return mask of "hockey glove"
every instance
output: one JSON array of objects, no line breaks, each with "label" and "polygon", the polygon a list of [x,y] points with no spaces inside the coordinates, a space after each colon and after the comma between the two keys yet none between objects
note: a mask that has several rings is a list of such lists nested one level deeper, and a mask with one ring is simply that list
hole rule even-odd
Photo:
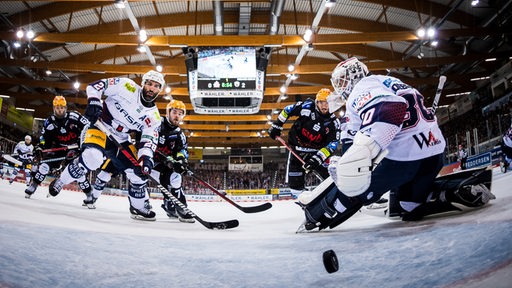
[{"label": "hockey glove", "polygon": [[182,153],[178,153],[174,162],[173,163],[173,167],[174,171],[180,174],[182,174],[186,172],[187,170],[188,161],[187,160]]},{"label": "hockey glove", "polygon": [[268,133],[271,139],[275,140],[277,136],[280,136],[283,129],[283,127],[277,124],[275,124],[273,123],[270,128],[269,127]]},{"label": "hockey glove", "polygon": [[92,123],[96,122],[100,116],[102,112],[102,104],[101,100],[97,98],[92,97],[88,99],[88,104],[85,110],[84,116]]},{"label": "hockey glove", "polygon": [[140,157],[139,162],[141,173],[144,175],[149,175],[151,172],[154,166],[153,160],[149,156],[145,155],[144,155]]},{"label": "hockey glove", "polygon": [[303,169],[307,171],[315,170],[319,168],[322,165],[323,161],[321,157],[319,155],[315,154],[310,154],[305,160],[305,164],[303,165]]},{"label": "hockey glove", "polygon": [[39,146],[37,146],[34,151],[34,161],[36,162],[40,162],[43,158],[43,154],[42,150],[44,150]]}]

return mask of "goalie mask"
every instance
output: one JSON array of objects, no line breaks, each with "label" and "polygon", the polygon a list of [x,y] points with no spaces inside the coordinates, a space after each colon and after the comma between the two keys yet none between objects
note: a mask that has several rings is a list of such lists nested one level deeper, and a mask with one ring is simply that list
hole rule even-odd
[{"label": "goalie mask", "polygon": [[53,100],[53,109],[55,117],[59,118],[63,118],[66,114],[67,110],[67,103],[66,99],[62,96],[58,95],[59,96],[55,96]]},{"label": "goalie mask", "polygon": [[162,90],[165,84],[164,78],[162,74],[154,70],[150,70],[142,76],[142,88],[141,99],[143,104],[147,107],[151,106],[158,95]]},{"label": "goalie mask", "polygon": [[185,104],[181,101],[177,100],[172,100],[167,104],[166,109],[166,115],[168,122],[177,127],[186,115],[186,108]]},{"label": "goalie mask", "polygon": [[339,63],[333,71],[331,77],[331,81],[332,85],[337,93],[346,100],[352,91],[353,87],[363,78],[370,74],[368,69],[366,65],[358,60],[357,58],[353,57]]}]

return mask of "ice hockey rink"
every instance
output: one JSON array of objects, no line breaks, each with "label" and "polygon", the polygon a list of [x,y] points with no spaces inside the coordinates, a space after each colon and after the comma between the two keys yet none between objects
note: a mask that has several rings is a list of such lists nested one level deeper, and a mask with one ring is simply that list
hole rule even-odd
[{"label": "ice hockey rink", "polygon": [[[152,200],[157,216],[157,222],[143,222],[130,219],[127,197],[103,196],[97,201],[97,209],[90,210],[81,206],[83,193],[64,190],[57,198],[46,198],[47,188],[42,186],[29,200],[24,198],[24,184],[0,180],[0,287],[278,287],[512,287],[512,172],[502,173],[494,168],[492,192],[498,197],[486,207],[457,215],[429,218],[413,224],[360,213],[334,229],[315,233],[294,233],[304,218],[301,209],[290,200],[272,202],[273,206],[269,211],[253,214],[245,214],[226,202],[191,202],[190,207],[198,216],[209,221],[238,219],[241,226],[230,230],[208,230],[198,223],[188,224],[169,219],[160,207],[161,201]],[[341,264],[339,270],[331,274],[327,273],[322,263],[322,252],[333,248]],[[251,202],[240,202],[242,206],[258,205]]]}]

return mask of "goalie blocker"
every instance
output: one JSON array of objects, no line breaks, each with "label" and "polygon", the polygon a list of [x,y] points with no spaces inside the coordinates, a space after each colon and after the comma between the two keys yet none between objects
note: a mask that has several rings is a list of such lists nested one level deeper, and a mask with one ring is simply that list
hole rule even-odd
[{"label": "goalie blocker", "polygon": [[[434,182],[430,187],[429,200],[410,212],[401,211],[402,220],[407,221],[417,221],[428,215],[454,211],[467,210],[464,208],[473,208],[482,206],[496,197],[491,193],[492,175],[492,168],[488,167],[448,175],[436,178]],[[317,187],[321,190],[312,190],[316,195],[305,195],[299,198],[299,205],[304,209],[306,220],[303,227],[307,230],[333,228],[344,222],[357,212],[364,205],[369,205],[360,196],[353,197],[349,197],[339,191],[330,177],[323,182]],[[388,166],[384,164],[388,161],[383,161],[384,166]]]}]

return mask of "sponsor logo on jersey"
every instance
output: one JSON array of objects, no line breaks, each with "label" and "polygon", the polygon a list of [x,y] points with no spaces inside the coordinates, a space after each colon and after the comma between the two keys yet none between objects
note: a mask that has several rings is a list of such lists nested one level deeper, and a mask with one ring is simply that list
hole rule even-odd
[{"label": "sponsor logo on jersey", "polygon": [[[139,131],[143,131],[142,130],[144,127],[141,123],[137,122],[130,114],[129,116],[129,112],[124,109],[120,103],[116,102],[114,104],[115,107],[118,111],[124,118],[129,124],[136,126]],[[143,119],[140,119],[142,120],[146,117],[145,115]]]},{"label": "sponsor logo on jersey", "polygon": [[413,137],[416,142],[420,148],[422,150],[424,146],[427,147],[431,147],[436,145],[441,144],[441,140],[437,139],[432,132],[430,130],[427,137],[422,131],[418,134],[414,134]]},{"label": "sponsor logo on jersey", "polygon": [[108,81],[108,85],[115,85],[119,83],[119,78],[109,78]]},{"label": "sponsor logo on jersey", "polygon": [[369,92],[367,92],[363,94],[358,96],[355,98],[353,104],[352,102],[352,107],[357,110],[362,107],[364,106],[374,98],[372,94]]},{"label": "sponsor logo on jersey", "polygon": [[132,93],[134,93],[136,90],[136,88],[128,82],[126,82],[124,86],[126,89]]},{"label": "sponsor logo on jersey", "polygon": [[59,142],[68,143],[77,139],[78,139],[78,135],[77,134],[73,132],[70,132],[66,135],[57,135],[57,138]]},{"label": "sponsor logo on jersey", "polygon": [[309,140],[309,142],[313,143],[320,142],[322,139],[322,135],[320,134],[313,135],[315,134],[313,134],[309,131],[304,128],[303,127],[301,132],[304,137]]}]

